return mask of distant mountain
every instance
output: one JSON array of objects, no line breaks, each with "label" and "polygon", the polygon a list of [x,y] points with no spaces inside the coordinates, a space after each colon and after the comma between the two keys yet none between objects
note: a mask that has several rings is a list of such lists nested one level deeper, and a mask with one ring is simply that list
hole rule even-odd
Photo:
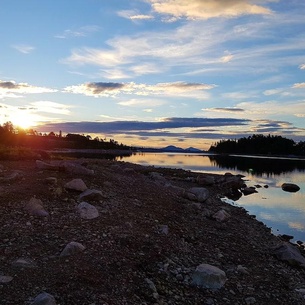
[{"label": "distant mountain", "polygon": [[204,151],[196,148],[190,147],[186,149],[185,150],[185,151],[193,153],[199,153]]},{"label": "distant mountain", "polygon": [[166,147],[160,149],[160,151],[167,152],[176,152],[187,153],[185,152],[192,153],[200,153],[205,151],[192,147],[190,147],[186,149],[181,148],[173,145],[170,145]]},{"label": "distant mountain", "polygon": [[192,147],[185,149],[172,145],[170,145],[163,148],[139,148],[139,151],[146,152],[160,152],[185,153],[203,153],[207,151],[202,150]]},{"label": "distant mountain", "polygon": [[177,147],[173,145],[169,145],[169,146],[159,149],[166,152],[184,152],[185,150],[179,147]]}]

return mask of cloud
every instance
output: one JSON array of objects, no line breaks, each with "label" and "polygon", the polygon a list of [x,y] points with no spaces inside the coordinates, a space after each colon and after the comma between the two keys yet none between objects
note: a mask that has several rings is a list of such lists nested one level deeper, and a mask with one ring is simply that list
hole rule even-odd
[{"label": "cloud", "polygon": [[[278,117],[282,115],[296,117],[303,117],[305,114],[305,102],[288,102],[284,103],[276,101],[268,101],[261,103],[250,102],[246,102],[236,103],[235,107],[221,108],[208,108],[202,109],[206,115],[215,116],[215,113],[221,112],[226,113],[226,112],[230,113],[230,117],[234,117],[239,118],[240,116],[254,120],[255,119],[261,119],[262,117],[268,119],[273,119]],[[231,108],[242,109],[242,112],[238,111],[229,111],[233,109]]]},{"label": "cloud", "polygon": [[94,25],[89,25],[91,26],[85,26],[80,28],[76,30],[72,30],[68,29],[66,30],[61,34],[55,35],[56,38],[63,39],[71,38],[76,37],[85,37],[94,32],[97,32],[99,29],[99,27]]},{"label": "cloud", "polygon": [[134,10],[123,10],[118,12],[118,15],[124,18],[129,19],[133,21],[144,20],[148,20],[153,19],[155,18],[151,15],[144,14],[140,14],[138,11]]},{"label": "cloud", "polygon": [[[133,78],[139,76],[165,72],[171,76],[179,74],[184,76],[220,74],[232,77],[233,73],[249,77],[255,74],[255,85],[259,80],[258,75],[265,73],[284,76],[283,68],[298,66],[303,60],[300,55],[305,46],[303,39],[293,31],[279,41],[278,28],[287,28],[287,23],[291,22],[300,29],[304,24],[304,17],[296,15],[292,21],[289,14],[278,11],[276,15],[268,16],[264,18],[247,18],[241,20],[242,24],[238,26],[235,19],[219,19],[199,20],[180,23],[177,27],[165,27],[161,33],[158,29],[144,31],[129,35],[117,35],[103,42],[103,46],[94,48],[86,47],[72,49],[69,57],[61,60],[63,64],[68,64],[78,69],[82,69],[86,64],[102,70],[101,76],[111,79]],[[231,0],[221,1],[212,0],[216,6],[232,6],[234,2],[237,7],[251,1],[235,1]],[[185,8],[188,8],[187,3],[196,3],[196,1],[185,0]],[[141,62],[145,63],[147,69],[138,67]],[[256,1],[257,4],[267,3],[271,1]],[[167,3],[170,1],[160,1],[160,3]],[[171,2],[178,6],[179,2]],[[207,6],[213,2],[210,0]]]},{"label": "cloud", "polygon": [[297,83],[293,84],[292,88],[295,89],[305,88],[305,82],[301,83]]},{"label": "cloud", "polygon": [[232,54],[229,54],[222,56],[220,59],[221,62],[223,63],[227,63],[231,61],[232,60],[234,56]]},{"label": "cloud", "polygon": [[238,112],[244,112],[245,110],[241,108],[233,107],[225,107],[223,108],[219,107],[215,107],[217,108],[212,108],[202,109],[205,110],[217,112],[227,112],[231,113]]},{"label": "cloud", "polygon": [[68,109],[72,107],[67,105],[49,101],[38,101],[36,102],[32,102],[31,105],[35,108],[29,108],[31,111],[31,109],[35,109],[35,112],[41,112],[57,114],[66,115],[70,115],[70,110]]},{"label": "cloud", "polygon": [[14,97],[20,97],[20,94],[34,94],[45,93],[56,92],[57,90],[41,87],[33,86],[26,83],[17,83],[14,81],[1,81],[0,79],[0,100],[1,98]]},{"label": "cloud", "polygon": [[138,131],[144,132],[145,131],[151,131],[163,129],[191,128],[223,126],[241,126],[245,125],[250,121],[244,119],[218,118],[214,119],[208,118],[164,118],[157,121],[152,122],[132,121],[122,121],[100,122],[68,122],[52,124],[53,123],[45,124],[44,127],[45,129],[50,130],[58,128],[67,132],[73,132],[112,133],[128,133]]},{"label": "cloud", "polygon": [[148,0],[151,4],[154,11],[160,14],[170,15],[174,20],[179,18],[196,19],[205,19],[221,17],[235,17],[243,15],[269,15],[273,12],[268,8],[264,6],[253,4],[256,2],[261,2],[266,3],[270,1],[262,1],[236,0],[165,0],[161,1],[159,0]]},{"label": "cloud", "polygon": [[[118,104],[122,106],[133,107],[148,107],[146,106],[153,107],[157,107],[166,104],[166,102],[161,100],[145,99],[129,99],[131,100],[123,101],[119,102]],[[143,111],[147,112],[151,112],[153,110],[149,109],[146,109]]]},{"label": "cloud", "polygon": [[[71,86],[64,88],[64,91],[77,94],[83,94],[89,96],[101,97],[104,96],[110,97],[114,97],[119,94],[123,94],[148,95],[180,96],[186,96],[200,98],[204,97],[203,91],[211,89],[215,87],[214,85],[199,83],[174,82],[172,83],[159,83],[155,85],[137,84],[132,82],[130,83],[101,82],[100,82],[94,82]],[[198,93],[202,93],[199,96]]]},{"label": "cloud", "polygon": [[18,51],[24,54],[28,54],[32,52],[34,49],[35,51],[35,47],[28,45],[21,44],[19,45],[13,45],[12,47]]}]

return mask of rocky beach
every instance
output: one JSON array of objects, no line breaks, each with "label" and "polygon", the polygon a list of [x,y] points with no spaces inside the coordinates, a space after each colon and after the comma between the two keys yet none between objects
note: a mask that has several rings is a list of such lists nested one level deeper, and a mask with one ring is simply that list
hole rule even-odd
[{"label": "rocky beach", "polygon": [[290,305],[305,304],[305,262],[303,244],[291,244],[288,236],[274,237],[270,229],[243,208],[229,204],[225,196],[239,192],[251,192],[241,177],[229,174],[221,175],[197,173],[188,171],[142,166],[125,162],[93,159],[80,159],[67,161],[0,161],[0,304],[19,305],[112,305],[137,304],[183,305],[260,304],[281,304]]}]

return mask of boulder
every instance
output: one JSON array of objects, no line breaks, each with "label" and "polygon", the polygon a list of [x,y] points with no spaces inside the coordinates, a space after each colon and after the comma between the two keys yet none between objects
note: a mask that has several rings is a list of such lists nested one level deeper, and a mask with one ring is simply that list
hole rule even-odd
[{"label": "boulder", "polygon": [[283,183],[281,187],[283,191],[290,192],[296,192],[300,190],[300,187],[298,185],[291,183]]},{"label": "boulder", "polygon": [[38,216],[45,217],[49,216],[49,214],[44,208],[41,200],[34,197],[32,197],[28,203],[24,207],[27,213],[33,216]]},{"label": "boulder", "polygon": [[66,245],[66,246],[63,250],[60,255],[61,257],[64,256],[68,256],[73,255],[77,253],[81,252],[85,250],[85,246],[77,242],[70,242],[70,243]]},{"label": "boulder", "polygon": [[56,305],[56,303],[55,299],[52,295],[45,292],[44,292],[42,293],[41,293],[37,296],[35,298],[31,304],[32,305]]},{"label": "boulder", "polygon": [[186,197],[191,200],[195,200],[199,202],[203,202],[207,200],[209,197],[209,192],[206,188],[200,187],[192,187],[186,191]]},{"label": "boulder", "polygon": [[305,260],[297,246],[292,244],[288,242],[282,242],[275,248],[274,249],[274,254],[279,260],[284,261],[293,266],[298,266],[304,268],[305,268]]},{"label": "boulder", "polygon": [[203,288],[214,289],[218,289],[222,287],[225,283],[227,279],[225,272],[217,267],[207,264],[202,264],[198,266],[197,267],[192,276],[192,284]]},{"label": "boulder", "polygon": [[82,179],[73,179],[65,184],[65,189],[81,192],[85,191],[88,188]]},{"label": "boulder", "polygon": [[207,186],[215,184],[215,178],[213,176],[205,175],[203,176],[198,176],[197,179],[197,183],[202,186]]},{"label": "boulder", "polygon": [[245,184],[243,180],[240,176],[224,175],[225,181],[221,184],[225,187],[231,188],[234,189],[239,189],[245,186]]},{"label": "boulder", "polygon": [[101,200],[105,198],[102,192],[101,191],[95,190],[87,189],[79,195],[79,199],[82,200],[90,200],[97,201]]},{"label": "boulder", "polygon": [[245,196],[248,195],[255,193],[258,193],[255,188],[256,187],[246,187],[241,190],[242,192]]},{"label": "boulder", "polygon": [[81,202],[77,207],[77,209],[79,213],[81,218],[84,219],[93,219],[99,217],[99,213],[95,206],[92,205],[86,202]]}]

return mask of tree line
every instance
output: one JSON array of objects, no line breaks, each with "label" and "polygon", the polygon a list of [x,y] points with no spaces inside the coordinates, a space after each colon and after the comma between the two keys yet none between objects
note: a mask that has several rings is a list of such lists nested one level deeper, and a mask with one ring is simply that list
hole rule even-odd
[{"label": "tree line", "polygon": [[121,143],[120,144],[113,139],[109,139],[109,140],[97,137],[93,138],[89,135],[69,133],[63,137],[61,131],[57,134],[53,131],[49,133],[40,133],[35,130],[31,129],[24,129],[16,127],[10,122],[7,122],[0,126],[0,145],[16,147],[16,146],[31,147],[29,148],[42,149],[67,148],[74,149],[115,149],[126,150],[130,149],[130,147]]},{"label": "tree line", "polygon": [[280,136],[274,135],[270,135],[266,136],[261,134],[254,134],[251,136],[238,139],[221,140],[210,146],[209,152],[218,153],[250,154],[267,155],[292,155],[305,156],[305,141],[295,142],[294,140],[290,139]]}]

